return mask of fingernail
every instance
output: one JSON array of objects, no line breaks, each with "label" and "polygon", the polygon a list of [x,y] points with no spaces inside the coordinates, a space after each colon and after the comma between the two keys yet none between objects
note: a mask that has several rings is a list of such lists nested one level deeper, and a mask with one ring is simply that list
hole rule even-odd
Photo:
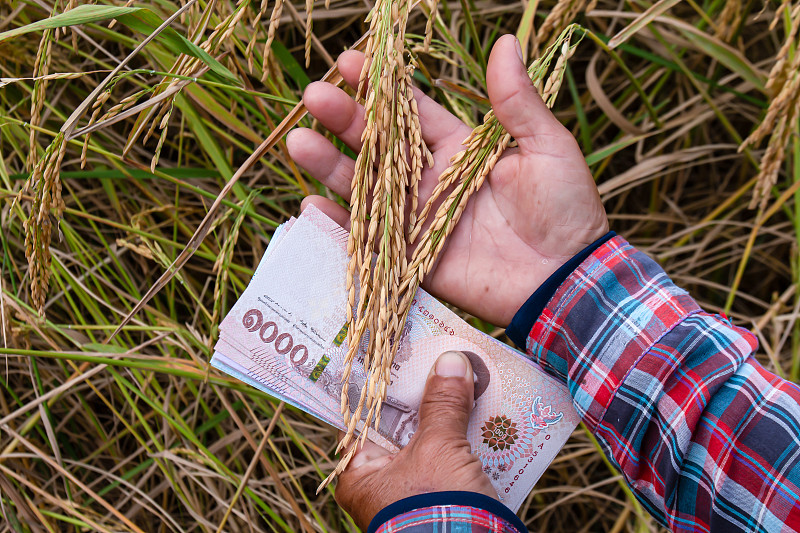
[{"label": "fingernail", "polygon": [[520,60],[524,62],[524,59],[520,41],[518,40],[520,39],[515,39],[517,52],[520,59]]},{"label": "fingernail", "polygon": [[442,377],[464,377],[467,372],[467,362],[465,356],[459,352],[449,351],[439,356],[435,365],[435,370],[436,374]]}]

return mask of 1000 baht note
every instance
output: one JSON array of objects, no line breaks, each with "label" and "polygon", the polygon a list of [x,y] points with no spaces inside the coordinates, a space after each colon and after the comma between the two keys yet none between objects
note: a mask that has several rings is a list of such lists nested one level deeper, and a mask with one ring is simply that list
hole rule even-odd
[{"label": "1000 baht note", "polygon": [[[513,509],[517,509],[579,421],[567,390],[517,351],[468,325],[425,291],[418,290],[401,337],[377,431],[370,430],[370,439],[393,451],[407,444],[418,426],[418,410],[426,379],[438,355],[449,350],[461,351],[470,359],[475,377],[475,403],[466,436],[503,502]],[[298,218],[260,265],[253,281],[220,326],[221,338],[212,364],[226,371],[226,365],[249,382],[264,383],[264,388],[336,426],[344,429],[339,411],[345,362],[347,299],[345,284],[347,233],[312,205]],[[349,378],[350,406],[357,406],[359,393],[366,380],[363,364],[366,339],[362,339],[362,346]],[[226,353],[236,351],[235,359],[226,360]]]}]

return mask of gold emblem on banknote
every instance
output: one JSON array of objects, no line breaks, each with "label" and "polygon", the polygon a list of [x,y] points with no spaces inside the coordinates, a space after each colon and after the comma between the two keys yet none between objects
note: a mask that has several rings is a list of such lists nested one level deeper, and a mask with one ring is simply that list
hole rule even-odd
[{"label": "gold emblem on banknote", "polygon": [[503,415],[499,415],[486,421],[482,427],[482,432],[483,442],[489,446],[492,450],[497,451],[505,450],[509,448],[514,444],[516,436],[518,432],[516,423]]}]

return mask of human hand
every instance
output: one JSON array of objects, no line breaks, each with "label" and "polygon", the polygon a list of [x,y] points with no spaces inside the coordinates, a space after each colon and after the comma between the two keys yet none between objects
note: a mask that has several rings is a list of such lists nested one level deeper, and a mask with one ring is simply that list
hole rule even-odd
[{"label": "human hand", "polygon": [[445,352],[437,360],[428,377],[420,406],[418,428],[408,445],[395,454],[367,440],[339,477],[335,493],[336,501],[350,514],[361,529],[366,530],[370,521],[383,508],[404,498],[425,493],[443,491],[473,491],[495,498],[498,497],[477,456],[472,453],[466,434],[470,415],[474,401],[474,383],[472,371],[467,357],[458,352]]},{"label": "human hand", "polygon": [[[496,325],[506,326],[527,298],[561,265],[608,231],[608,222],[593,179],[575,140],[546,107],[530,81],[515,38],[508,34],[497,41],[488,62],[487,79],[488,96],[497,118],[518,143],[518,147],[506,150],[482,187],[471,199],[432,271],[424,278],[423,287],[434,295]],[[420,208],[424,205],[453,155],[461,149],[461,143],[470,133],[470,128],[415,87],[423,138],[434,157],[434,167],[424,169],[419,189]],[[349,198],[355,162],[340,152],[323,136],[309,129],[296,129],[286,139],[290,155],[314,177],[345,198]],[[317,82],[309,85],[304,94],[304,102],[310,113],[351,148],[359,151],[364,123],[364,110],[343,91],[327,83]],[[339,69],[346,82],[353,86],[357,85],[364,54],[350,51],[339,56]],[[304,199],[303,208],[311,202],[344,227],[349,223],[349,215],[341,206],[324,197],[314,196]]]}]

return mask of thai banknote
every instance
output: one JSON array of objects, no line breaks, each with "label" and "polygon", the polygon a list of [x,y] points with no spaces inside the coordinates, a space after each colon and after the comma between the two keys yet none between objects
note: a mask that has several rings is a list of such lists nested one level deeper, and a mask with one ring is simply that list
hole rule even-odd
[{"label": "thai banknote", "polygon": [[[223,321],[212,365],[343,430],[344,426],[339,412],[345,363],[347,299],[345,280],[347,265],[347,233],[312,205],[299,217],[277,231],[250,284]],[[470,359],[475,376],[475,402],[467,433],[473,451],[481,461],[501,500],[516,511],[579,421],[567,390],[517,351],[472,327],[422,289],[416,293],[390,372],[391,380],[377,430],[371,429],[368,437],[393,452],[407,444],[418,426],[418,409],[428,373],[439,354],[449,350],[461,351]],[[363,364],[367,339],[365,335],[348,381],[349,405],[356,406],[366,377]]]}]

